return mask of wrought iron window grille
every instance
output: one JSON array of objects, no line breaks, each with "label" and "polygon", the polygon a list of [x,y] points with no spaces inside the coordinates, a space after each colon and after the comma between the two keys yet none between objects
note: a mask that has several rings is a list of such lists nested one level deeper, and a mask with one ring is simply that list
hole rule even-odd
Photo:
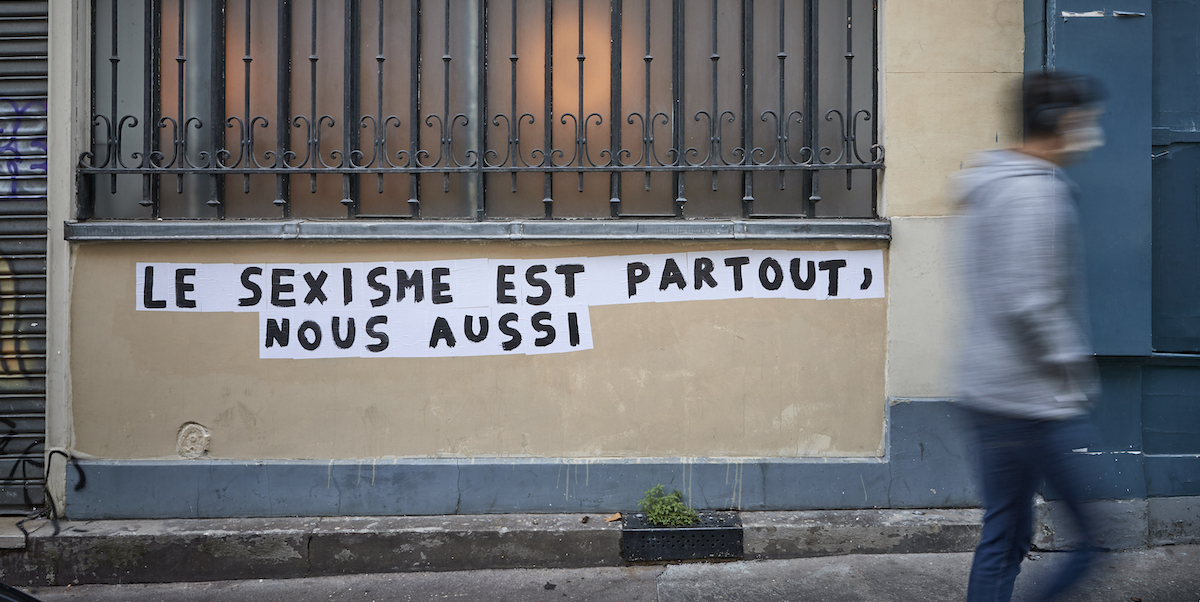
[{"label": "wrought iron window grille", "polygon": [[[80,156],[78,219],[113,218],[355,217],[492,219],[525,218],[876,217],[876,184],[885,159],[878,128],[877,2],[847,0],[377,0],[94,0],[92,148]],[[870,44],[869,68],[856,67],[856,48]],[[845,53],[836,62],[821,54],[845,41]],[[575,64],[562,66],[564,37]],[[710,199],[703,210],[691,211],[695,198]],[[833,188],[838,198],[833,207],[821,196]],[[339,86],[340,112],[328,110]]]}]

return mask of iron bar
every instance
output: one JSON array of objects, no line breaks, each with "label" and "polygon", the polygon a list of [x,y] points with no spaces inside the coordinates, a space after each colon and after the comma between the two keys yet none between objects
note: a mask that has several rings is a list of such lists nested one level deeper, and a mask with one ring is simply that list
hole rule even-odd
[{"label": "iron bar", "polygon": [[[343,90],[344,104],[342,129],[343,133],[343,143],[340,160],[343,166],[352,166],[354,162],[353,158],[360,147],[360,110],[361,76],[360,67],[361,43],[360,35],[361,25],[361,11],[360,0],[345,0],[343,46]],[[341,203],[346,206],[348,217],[352,218],[358,213],[359,193],[359,176],[350,173],[343,175]]]},{"label": "iron bar", "polygon": [[[323,158],[321,158],[319,141],[321,123],[324,119],[317,116],[316,102],[317,88],[317,65],[319,58],[317,51],[317,0],[311,0],[310,24],[311,28],[309,64],[310,68],[310,114],[306,119],[307,141],[307,148],[305,160],[300,165],[307,164],[311,161],[314,165],[319,162],[323,164]],[[317,178],[315,172],[310,177],[310,193],[315,194],[317,190]]]},{"label": "iron bar", "polygon": [[[162,75],[161,71],[162,59],[162,0],[151,0],[153,8],[151,18],[153,44],[149,54],[149,64],[143,66],[151,75],[151,106],[149,111],[150,119],[143,127],[150,132],[149,138],[150,142],[147,165],[152,167],[156,158],[161,165],[163,158],[158,132],[162,122]],[[149,179],[151,208],[151,219],[161,218],[161,176],[154,175]]]},{"label": "iron bar", "polygon": [[[711,45],[712,49],[710,57],[712,73],[711,86],[712,97],[711,112],[708,116],[710,151],[701,164],[712,163],[726,164],[721,147],[721,128],[719,124],[723,121],[724,115],[720,110],[718,93],[719,89],[719,64],[720,58],[718,40],[718,28],[719,24],[718,11],[718,0],[711,0]],[[713,172],[711,176],[711,187],[714,192],[718,190],[718,172]]]},{"label": "iron bar", "polygon": [[[672,117],[673,151],[672,164],[682,167],[686,166],[685,149],[686,142],[685,133],[684,52],[685,46],[683,25],[684,13],[684,0],[673,0],[672,47],[672,83],[673,113]],[[683,217],[685,204],[687,200],[685,194],[685,178],[683,173],[674,173],[675,197],[673,208],[674,214],[678,217]]]},{"label": "iron bar", "polygon": [[[211,71],[209,92],[210,112],[209,124],[211,132],[211,149],[208,156],[209,160],[215,164],[219,162],[218,149],[225,149],[225,98],[226,18],[226,0],[213,0],[211,4],[212,38]],[[226,212],[224,201],[224,191],[225,175],[217,174],[211,177],[208,205],[216,208],[218,219],[224,219]]]},{"label": "iron bar", "polygon": [[[872,116],[878,116],[879,80],[879,19],[878,0],[873,0],[872,5],[873,16],[872,43]],[[882,148],[879,144],[878,133],[878,118],[872,118],[872,137],[871,158],[873,162],[882,162]],[[871,217],[878,217],[878,175],[877,171],[871,171]]]},{"label": "iron bar", "polygon": [[[517,68],[519,57],[517,51],[518,24],[517,15],[517,0],[511,0],[511,26],[510,75],[511,111],[507,117],[509,134],[506,158],[512,157],[514,166],[519,158],[524,164],[524,158],[517,154],[519,150],[519,136],[520,126],[524,116],[517,113]],[[515,171],[510,176],[512,194],[517,192],[517,177]]]},{"label": "iron bar", "polygon": [[[819,0],[806,0],[805,37],[805,113],[807,117],[807,126],[805,127],[804,146],[809,152],[809,163],[821,164],[819,141],[819,122],[817,118],[818,88],[818,24]],[[819,192],[819,178],[816,172],[806,174],[804,192],[807,196],[806,217],[816,217],[816,205],[821,199]]]},{"label": "iron bar", "polygon": [[[450,143],[450,136],[453,123],[450,113],[450,65],[452,58],[450,51],[450,23],[451,19],[450,0],[445,0],[443,8],[444,22],[444,30],[443,35],[444,51],[442,56],[443,64],[443,111],[439,124],[440,136],[439,157],[435,165],[440,165],[444,160],[446,165],[455,162]],[[443,192],[448,193],[450,188],[448,171],[443,174]]]},{"label": "iron bar", "polygon": [[[776,140],[776,152],[775,156],[778,163],[782,164],[787,153],[786,123],[790,123],[791,116],[787,113],[786,92],[786,61],[788,57],[785,44],[786,36],[786,4],[785,0],[779,0],[778,4],[779,10],[778,18],[779,32],[779,49],[777,54],[779,74],[778,83],[779,98],[778,111],[775,117],[775,124],[777,129]],[[779,191],[786,190],[785,173],[782,169],[779,174]]]},{"label": "iron bar", "polygon": [[[154,160],[159,157],[157,136],[159,84],[159,57],[161,45],[160,21],[161,11],[158,0],[144,0],[144,21],[147,32],[145,38],[143,56],[147,63],[144,67],[143,94],[143,119],[142,123],[143,143],[140,166],[150,168]],[[142,198],[139,204],[150,208],[151,218],[158,219],[159,213],[158,176],[148,173],[142,176]]]},{"label": "iron bar", "polygon": [[[652,113],[652,81],[651,76],[653,57],[651,45],[652,36],[651,17],[651,2],[646,0],[645,27],[645,54],[643,58],[645,65],[645,111],[642,115],[643,143],[642,156],[646,165],[650,164],[654,141],[653,136],[653,125],[657,120],[657,115]],[[648,193],[651,189],[651,172],[646,170],[644,187]]]},{"label": "iron bar", "polygon": [[[621,163],[622,112],[621,107],[622,47],[622,18],[623,0],[610,0],[610,133],[609,164],[615,166]],[[610,216],[615,218],[621,215],[621,172],[612,172],[610,176],[610,196],[609,200]]]},{"label": "iron bar", "polygon": [[[277,58],[276,81],[276,145],[274,167],[278,169],[285,166],[290,152],[291,108],[291,55],[292,51],[291,40],[291,0],[277,0]],[[276,187],[274,204],[280,208],[283,219],[291,216],[290,195],[290,177],[285,174],[277,174],[276,179]]]},{"label": "iron bar", "polygon": [[476,166],[476,190],[475,217],[478,222],[486,218],[486,179],[484,171],[488,136],[487,137],[489,117],[487,80],[488,34],[488,0],[478,0],[477,24],[478,33],[476,74],[477,112],[476,120],[477,134],[474,162]]},{"label": "iron bar", "polygon": [[[97,183],[97,176],[77,172],[76,179],[77,186],[75,204],[76,216],[80,221],[94,218]],[[78,165],[84,167],[96,164],[97,140],[95,128],[99,125],[97,113],[99,109],[97,90],[98,86],[92,85],[89,94],[89,106],[91,110],[91,118],[89,122],[90,133],[87,150],[81,154]],[[90,39],[88,74],[92,82],[99,82],[98,56],[98,37],[95,33],[98,29],[97,0],[92,0],[89,4],[89,14],[94,32]]]},{"label": "iron bar", "polygon": [[[578,12],[577,18],[578,26],[578,50],[576,59],[578,64],[578,82],[577,86],[578,98],[578,111],[575,117],[575,138],[576,154],[579,166],[583,166],[584,157],[586,153],[585,138],[583,132],[589,118],[584,115],[584,63],[586,59],[584,52],[584,5],[583,0],[578,0],[577,6]],[[583,193],[583,174],[581,171],[578,175],[578,191]]]},{"label": "iron bar", "polygon": [[[119,85],[118,72],[118,65],[120,61],[118,50],[118,40],[120,36],[118,25],[118,2],[113,2],[111,6],[112,23],[111,28],[111,54],[109,59],[111,67],[111,105],[110,118],[108,122],[108,155],[106,162],[111,163],[114,156],[118,165],[123,165],[120,155],[121,123],[125,120],[118,118],[118,89]],[[115,174],[111,179],[110,194],[117,194],[117,180]],[[116,130],[115,135],[112,129],[115,125]]]},{"label": "iron bar", "polygon": [[[377,110],[375,115],[372,119],[375,132],[373,143],[373,152],[371,160],[363,164],[367,167],[375,164],[377,159],[382,158],[380,166],[387,161],[386,152],[386,127],[390,119],[384,117],[384,66],[386,59],[384,52],[384,31],[385,9],[383,0],[378,0],[376,13],[378,30],[376,51],[377,81]],[[384,190],[384,174],[377,174],[377,193],[382,194]]]},{"label": "iron bar", "polygon": [[[542,159],[541,164],[548,168],[553,166],[553,98],[552,94],[553,72],[553,0],[545,0],[545,10],[544,25],[545,31],[544,54],[544,109],[543,113],[544,125],[544,146],[541,151]],[[548,170],[543,177],[543,195],[544,215],[547,220],[553,218],[553,176]]]},{"label": "iron bar", "polygon": [[[179,0],[178,31],[178,50],[176,58],[178,79],[177,84],[177,112],[175,118],[175,145],[172,163],[168,167],[177,163],[182,165],[186,158],[187,122],[189,121],[185,116],[185,104],[186,92],[185,88],[186,38],[185,31],[186,9],[186,0]],[[182,196],[184,176],[180,174],[177,179],[176,194]]]},{"label": "iron bar", "polygon": [[[844,124],[843,133],[843,153],[845,162],[850,163],[851,159],[850,155],[855,141],[852,132],[852,125],[856,120],[856,116],[853,112],[853,61],[854,57],[853,48],[853,0],[846,0],[846,90],[845,103],[846,111],[843,118],[850,121]],[[846,171],[846,190],[852,190],[852,171]]]},{"label": "iron bar", "polygon": [[[421,62],[422,58],[421,37],[421,18],[422,0],[410,0],[410,80],[410,96],[409,129],[410,135],[406,166],[412,168],[417,167],[421,144],[420,129],[422,104],[421,99]],[[420,173],[414,170],[409,177],[409,200],[410,216],[415,219],[420,218],[421,211],[420,202]]]},{"label": "iron bar", "polygon": [[[251,53],[251,4],[250,0],[245,0],[245,15],[244,32],[245,40],[243,61],[244,65],[244,111],[239,127],[243,130],[239,136],[241,151],[237,160],[233,164],[243,163],[246,167],[250,167],[253,159],[253,124],[250,114],[251,95],[250,91],[251,77],[251,64],[253,60]],[[243,193],[248,194],[250,190],[250,176],[246,173],[243,177]]]},{"label": "iron bar", "polygon": [[[742,163],[752,166],[755,162],[755,153],[753,129],[754,93],[754,0],[743,0],[742,7],[743,58],[742,73],[742,147]],[[753,213],[754,193],[754,171],[747,171],[742,174],[743,185],[742,216],[748,216]]]}]

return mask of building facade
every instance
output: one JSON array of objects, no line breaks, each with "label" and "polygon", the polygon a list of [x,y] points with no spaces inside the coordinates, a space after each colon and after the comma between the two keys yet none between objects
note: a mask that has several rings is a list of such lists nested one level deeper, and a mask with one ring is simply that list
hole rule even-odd
[{"label": "building facade", "polygon": [[[969,153],[1019,140],[1012,95],[1027,66],[1056,63],[1119,78],[1145,73],[1159,36],[1150,15],[1066,18],[1055,3],[741,0],[415,0],[399,2],[97,0],[46,6],[48,31],[45,280],[45,448],[39,449],[52,502],[70,518],[123,518],[619,511],[656,483],[678,487],[695,507],[755,510],[977,505],[946,374],[954,352],[953,203],[946,181]],[[1111,499],[1182,499],[1197,493],[1200,432],[1188,296],[1173,283],[1200,263],[1172,256],[1155,264],[1149,242],[1197,240],[1169,214],[1196,208],[1184,185],[1151,172],[1151,145],[1177,163],[1190,160],[1191,130],[1151,120],[1152,105],[1126,105],[1126,97],[1163,98],[1148,74],[1134,86],[1115,85],[1106,124],[1114,150],[1077,176],[1105,211],[1082,207],[1089,236],[1094,325],[1106,382],[1097,413],[1105,439],[1088,453],[1113,467],[1095,493]],[[1121,71],[1085,61],[1103,35],[1091,26],[1135,28],[1146,44],[1145,64]],[[1119,201],[1103,177],[1126,169]],[[1122,115],[1144,109],[1145,129]]]}]

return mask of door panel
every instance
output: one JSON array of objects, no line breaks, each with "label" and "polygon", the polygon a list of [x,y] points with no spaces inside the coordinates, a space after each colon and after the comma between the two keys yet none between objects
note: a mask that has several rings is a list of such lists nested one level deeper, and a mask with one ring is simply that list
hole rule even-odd
[{"label": "door panel", "polygon": [[1154,24],[1153,113],[1153,198],[1154,214],[1153,245],[1153,348],[1159,352],[1200,353],[1200,167],[1200,0],[1156,0],[1153,4],[1156,17]]},{"label": "door panel", "polygon": [[1178,366],[1152,366],[1145,369],[1143,380],[1142,422],[1143,426],[1143,451],[1147,454],[1200,454],[1200,371],[1192,367]]},{"label": "door panel", "polygon": [[[1152,18],[1150,0],[1119,0],[1115,3],[1093,0],[1060,0],[1051,3],[1049,41],[1053,68],[1088,74],[1101,80],[1109,93],[1101,123],[1106,132],[1107,144],[1094,152],[1087,160],[1066,170],[1080,188],[1080,217],[1086,245],[1086,262],[1094,348],[1098,355],[1139,356],[1151,353],[1151,84]],[[1101,16],[1071,16],[1098,12]]]}]

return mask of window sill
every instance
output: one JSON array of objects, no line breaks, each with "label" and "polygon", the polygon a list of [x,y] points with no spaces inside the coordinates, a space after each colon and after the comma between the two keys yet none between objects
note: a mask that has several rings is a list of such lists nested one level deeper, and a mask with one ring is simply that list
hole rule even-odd
[{"label": "window sill", "polygon": [[628,220],[485,221],[481,222],[449,221],[286,220],[272,221],[187,221],[97,220],[65,223],[65,239],[78,242],[281,240],[321,241],[328,240],[673,240],[719,241],[724,240],[890,240],[890,221],[886,219],[799,219],[795,220],[706,220],[702,221]]}]

